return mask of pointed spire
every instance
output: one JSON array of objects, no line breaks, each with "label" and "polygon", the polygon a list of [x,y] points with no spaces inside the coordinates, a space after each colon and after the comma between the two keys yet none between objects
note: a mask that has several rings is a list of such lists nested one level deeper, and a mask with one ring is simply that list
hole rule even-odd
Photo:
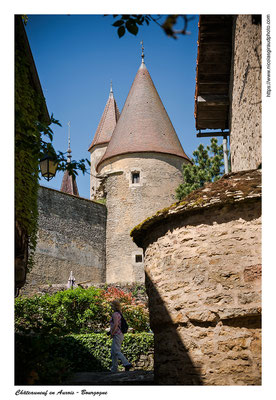
[{"label": "pointed spire", "polygon": [[142,60],[142,64],[144,64],[144,56],[145,58],[144,53],[144,49],[143,40],[139,43],[141,44],[142,56],[141,54]]},{"label": "pointed spire", "polygon": [[110,140],[118,120],[120,115],[116,102],[114,98],[113,90],[112,86],[112,82],[111,80],[110,88],[109,97],[102,115],[93,140],[88,150],[91,151],[94,146],[101,144],[107,144]]},{"label": "pointed spire", "polygon": [[72,158],[71,154],[70,141],[70,121],[68,121],[68,144],[67,155],[68,153],[67,158],[67,163],[71,163],[71,158]]},{"label": "pointed spire", "polygon": [[[74,195],[79,196],[79,194],[75,177],[73,175],[69,175],[69,171],[67,169],[64,173],[60,191],[70,194]],[[67,164],[70,164],[72,156],[71,156],[70,139],[70,120],[68,123],[68,140],[67,159]]]},{"label": "pointed spire", "polygon": [[102,162],[115,156],[125,154],[140,152],[153,152],[171,154],[189,160],[182,147],[177,135],[155,87],[145,64],[142,62],[132,85],[121,114],[105,153],[97,166],[97,170]]},{"label": "pointed spire", "polygon": [[69,171],[67,169],[64,173],[60,191],[66,193],[77,196],[79,196],[78,188],[77,185],[75,177],[73,175],[69,175]]},{"label": "pointed spire", "polygon": [[112,81],[111,79],[110,85],[110,89],[109,98],[113,98],[113,92],[112,85]]}]

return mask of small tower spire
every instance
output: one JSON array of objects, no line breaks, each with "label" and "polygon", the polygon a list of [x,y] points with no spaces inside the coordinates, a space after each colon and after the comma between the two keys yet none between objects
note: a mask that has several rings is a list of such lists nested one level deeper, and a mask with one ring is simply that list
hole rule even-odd
[{"label": "small tower spire", "polygon": [[113,98],[113,92],[112,83],[112,79],[110,82],[110,89],[109,98]]},{"label": "small tower spire", "polygon": [[[73,175],[69,175],[69,171],[65,169],[64,175],[62,180],[61,189],[59,189],[63,192],[74,195],[79,196],[76,180],[74,176]],[[67,159],[67,164],[70,164],[72,156],[71,157],[70,138],[70,121],[68,121],[68,140]]]},{"label": "small tower spire", "polygon": [[145,58],[144,53],[144,49],[143,40],[140,42],[141,46],[142,54],[141,55],[142,59],[142,63],[144,63],[144,56]]},{"label": "small tower spire", "polygon": [[68,121],[68,145],[67,154],[68,152],[67,159],[67,163],[71,163],[71,158],[72,158],[71,154],[70,141],[70,121]]}]

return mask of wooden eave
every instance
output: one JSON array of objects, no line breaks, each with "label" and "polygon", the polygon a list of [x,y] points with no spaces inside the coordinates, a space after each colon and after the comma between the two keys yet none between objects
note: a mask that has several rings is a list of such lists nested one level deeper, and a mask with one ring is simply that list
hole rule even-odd
[{"label": "wooden eave", "polygon": [[232,53],[232,33],[233,15],[201,15],[199,19],[198,48],[196,74],[195,109],[194,113],[195,117],[197,130],[206,129],[229,129],[229,122],[228,118],[229,112],[229,89]]}]

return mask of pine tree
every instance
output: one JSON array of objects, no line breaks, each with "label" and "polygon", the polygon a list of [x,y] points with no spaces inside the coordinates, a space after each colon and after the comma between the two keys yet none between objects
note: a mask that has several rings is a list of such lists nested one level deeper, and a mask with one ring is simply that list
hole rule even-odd
[{"label": "pine tree", "polygon": [[193,153],[194,158],[191,158],[192,164],[183,164],[182,170],[184,182],[180,184],[176,190],[176,197],[179,201],[182,199],[194,190],[199,188],[203,186],[205,182],[213,182],[219,179],[223,175],[224,171],[222,168],[224,164],[223,161],[223,145],[219,146],[216,138],[212,138],[210,146],[209,144],[205,149],[201,143],[198,147]]}]

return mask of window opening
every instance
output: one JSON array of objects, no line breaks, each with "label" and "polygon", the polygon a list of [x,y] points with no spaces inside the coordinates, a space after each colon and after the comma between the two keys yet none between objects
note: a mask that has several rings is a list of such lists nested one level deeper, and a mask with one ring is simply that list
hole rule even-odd
[{"label": "window opening", "polygon": [[133,172],[132,175],[132,184],[135,184],[140,183],[140,173],[138,172]]},{"label": "window opening", "polygon": [[136,264],[137,263],[141,263],[143,260],[143,258],[141,254],[137,254],[135,257]]}]

